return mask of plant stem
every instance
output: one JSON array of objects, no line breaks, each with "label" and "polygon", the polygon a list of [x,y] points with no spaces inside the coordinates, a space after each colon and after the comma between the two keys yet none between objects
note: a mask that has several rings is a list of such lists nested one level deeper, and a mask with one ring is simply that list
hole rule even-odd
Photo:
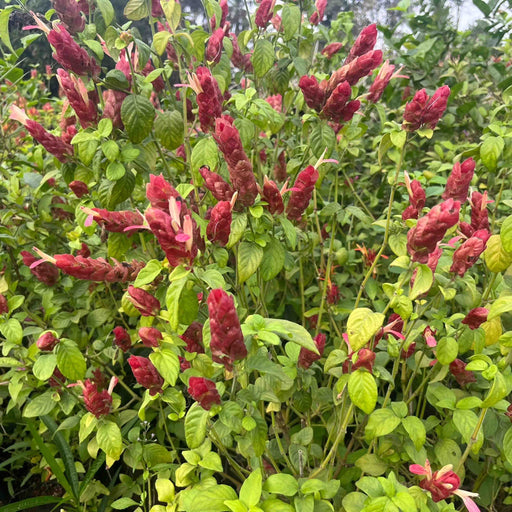
[{"label": "plant stem", "polygon": [[480,414],[477,425],[476,425],[473,433],[467,445],[466,449],[461,458],[455,470],[456,473],[458,473],[464,464],[468,456],[473,445],[476,441],[486,415],[488,408],[483,408]]},{"label": "plant stem", "polygon": [[294,476],[297,477],[297,473],[291,462],[286,454],[280,438],[277,432],[277,428],[275,420],[275,415],[273,411],[270,411],[271,415],[272,426],[276,441],[278,445],[279,450],[286,463],[286,464],[291,471]]},{"label": "plant stem", "polygon": [[361,299],[364,289],[387,245],[390,230],[391,218],[393,203],[399,177],[405,154],[405,150],[407,143],[407,139],[402,148],[399,160],[396,169],[394,181],[392,186],[387,210],[386,223],[384,238],[382,245],[377,254],[371,266],[368,270],[361,284],[356,300],[354,308],[357,308]]}]

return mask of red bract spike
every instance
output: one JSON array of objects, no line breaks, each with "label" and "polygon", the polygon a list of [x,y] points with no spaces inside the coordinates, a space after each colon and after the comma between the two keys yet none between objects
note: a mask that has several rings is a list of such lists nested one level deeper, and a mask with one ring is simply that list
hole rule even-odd
[{"label": "red bract spike", "polygon": [[321,52],[326,58],[331,59],[334,55],[340,51],[343,46],[343,44],[339,42],[333,42],[335,43],[331,43],[324,47],[324,48]]},{"label": "red bract spike", "polygon": [[202,336],[203,325],[198,322],[193,322],[185,331],[180,337],[186,344],[185,351],[192,353],[203,353],[205,352],[203,344],[203,334]]},{"label": "red bract spike", "polygon": [[209,170],[207,167],[202,167],[198,170],[205,181],[204,185],[212,194],[218,201],[230,201],[234,193],[233,188],[218,174]]},{"label": "red bract spike", "polygon": [[351,62],[356,58],[365,54],[371,51],[374,47],[376,43],[378,33],[376,24],[371,24],[363,29],[358,36],[351,49],[345,61],[345,65]]},{"label": "red bract spike", "polygon": [[223,28],[219,28],[214,30],[208,41],[205,53],[205,57],[208,62],[219,63],[222,53],[223,45],[223,40],[225,36],[225,32]]},{"label": "red bract spike", "polygon": [[108,90],[103,91],[103,101],[104,105],[103,112],[103,118],[107,118],[112,120],[113,126],[116,128],[123,129],[124,125],[121,118],[121,107],[123,102],[127,95],[127,94],[121,91],[113,90]]},{"label": "red bract spike", "polygon": [[486,248],[486,244],[491,235],[487,230],[479,230],[473,234],[473,236],[464,242],[453,254],[453,262],[450,271],[455,273],[462,277],[468,269],[472,267]]},{"label": "red bract spike", "polygon": [[47,331],[40,336],[36,342],[36,346],[42,351],[52,351],[54,347],[58,344],[60,340],[55,336],[53,332]]},{"label": "red bract spike", "polygon": [[266,176],[262,192],[262,199],[268,203],[266,207],[269,212],[273,215],[275,214],[278,215],[284,212],[284,205],[281,193],[275,182],[270,180]]},{"label": "red bract spike", "polygon": [[232,218],[230,201],[221,201],[214,206],[210,215],[210,219],[207,228],[207,236],[210,241],[214,243],[218,243],[219,245],[224,246],[228,243],[230,233]]},{"label": "red bract spike", "polygon": [[327,0],[316,0],[315,5],[315,12],[311,15],[309,19],[312,24],[314,25],[318,25],[323,19],[326,7],[327,7]]},{"label": "red bract spike", "polygon": [[303,347],[300,350],[298,360],[298,366],[302,368],[306,369],[310,367],[312,363],[318,360],[322,357],[324,351],[326,340],[326,335],[320,332],[314,339],[315,344],[320,354],[316,354],[316,353]]},{"label": "red bract spike", "polygon": [[407,103],[404,114],[404,121],[402,125],[403,129],[409,131],[415,131],[425,125],[432,129],[436,127],[446,108],[450,90],[448,86],[443,86],[436,91],[430,99],[424,89],[418,91],[411,102]]},{"label": "red bract spike", "polygon": [[444,200],[451,198],[460,201],[462,205],[467,199],[470,184],[473,177],[476,163],[473,158],[469,158],[462,163],[462,164],[458,162],[454,164],[452,171],[449,176],[446,185],[445,190],[442,196]]},{"label": "red bract spike", "polygon": [[207,300],[209,313],[211,338],[210,345],[213,361],[224,364],[227,370],[231,370],[233,362],[244,358],[248,355],[240,325],[240,322],[235,308],[233,298],[221,289],[215,289],[210,292]]},{"label": "red bract spike", "polygon": [[472,193],[471,200],[471,227],[475,232],[482,229],[489,230],[489,222],[487,206],[488,203],[492,202],[487,199],[487,191],[482,194],[476,191]]},{"label": "red bract spike", "polygon": [[132,356],[127,360],[132,370],[134,376],[138,383],[149,390],[149,394],[153,396],[158,393],[162,393],[162,388],[164,381],[151,361],[147,358],[139,356]]},{"label": "red bract spike", "polygon": [[255,22],[256,26],[261,27],[259,28],[265,29],[268,23],[271,19],[273,15],[273,11],[275,3],[275,0],[262,0],[256,12],[255,18]]},{"label": "red bract spike", "polygon": [[80,76],[89,75],[96,76],[100,73],[100,68],[96,62],[86,51],[77,44],[63,25],[57,25],[54,29],[49,32],[47,37],[50,44],[54,47],[55,51],[53,58],[67,70],[75,73]]},{"label": "red bract spike", "polygon": [[112,396],[107,389],[99,390],[97,385],[89,379],[84,382],[83,389],[83,396],[86,409],[98,418],[110,414],[112,407]]},{"label": "red bract spike", "polygon": [[89,190],[87,184],[83,182],[78,180],[73,180],[69,185],[70,190],[72,190],[74,194],[75,194],[77,198],[80,198],[89,193]]},{"label": "red bract spike", "polygon": [[131,284],[128,288],[129,299],[138,310],[143,316],[156,316],[160,312],[161,306],[159,300],[152,295],[148,292],[143,289],[134,287]]},{"label": "red bract spike", "polygon": [[84,30],[85,24],[85,19],[81,15],[81,5],[74,0],[52,0],[52,5],[61,22],[65,25],[71,34],[75,34]]},{"label": "red bract spike", "polygon": [[215,404],[219,405],[221,403],[221,399],[218,390],[217,390],[214,382],[208,379],[201,377],[190,377],[188,385],[188,392],[193,399],[196,400],[203,409],[208,410]]},{"label": "red bract spike", "polygon": [[146,347],[158,347],[163,337],[162,333],[156,328],[152,327],[143,327],[139,329],[138,333],[141,340]]},{"label": "red bract spike", "polygon": [[121,326],[118,326],[113,329],[114,339],[115,345],[119,347],[123,352],[127,352],[131,347],[132,344],[131,339],[127,331]]},{"label": "red bract spike", "polygon": [[450,199],[431,209],[429,213],[419,219],[417,224],[408,232],[407,239],[407,249],[413,260],[422,263],[426,263],[431,253],[435,251],[437,245],[443,238],[447,230],[457,224],[459,220],[460,202]]},{"label": "red bract spike", "polygon": [[489,315],[489,310],[483,307],[478,307],[471,310],[462,321],[461,323],[467,325],[470,329],[474,330],[479,328],[483,323],[487,321],[488,313]]},{"label": "red bract spike", "polygon": [[319,176],[318,171],[311,164],[298,175],[292,190],[292,193],[289,199],[286,211],[287,216],[289,220],[299,221],[310,202],[314,188]]},{"label": "red bract spike", "polygon": [[197,96],[198,110],[198,114],[202,131],[207,132],[214,128],[216,119],[221,117],[223,108],[223,97],[217,82],[207,67],[200,67],[196,69],[197,77],[197,82],[195,88]]},{"label": "red bract spike", "polygon": [[311,108],[317,111],[321,111],[323,107],[325,102],[326,94],[325,90],[322,86],[314,76],[302,76],[299,81],[299,86],[302,91],[306,104]]},{"label": "red bract spike", "polygon": [[214,137],[227,163],[230,176],[230,180],[233,186],[234,190],[238,192],[238,201],[244,206],[252,206],[258,193],[257,186],[251,163],[248,158],[243,148],[238,130],[232,124],[228,118],[216,119]]},{"label": "red bract spike", "polygon": [[45,261],[38,265],[32,268],[31,266],[37,261],[37,258],[27,251],[21,251],[20,255],[21,255],[23,259],[23,263],[30,268],[31,273],[40,281],[48,286],[54,286],[58,280],[59,274],[59,270],[52,263]]}]

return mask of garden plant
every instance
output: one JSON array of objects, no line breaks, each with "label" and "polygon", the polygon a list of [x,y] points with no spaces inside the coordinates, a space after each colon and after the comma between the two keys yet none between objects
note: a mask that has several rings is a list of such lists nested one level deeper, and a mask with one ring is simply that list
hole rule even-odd
[{"label": "garden plant", "polygon": [[[494,2],[475,1],[488,21],[488,33],[457,32],[446,20],[398,3],[402,29],[370,24],[357,34],[351,12],[342,12],[330,23],[324,22],[326,0],[246,3],[246,31],[232,33],[228,1],[205,0],[202,26],[174,0],[129,0],[124,7],[125,25],[109,0],[54,0],[48,13],[30,13],[21,3],[0,10],[2,117],[0,203],[0,444],[1,512],[28,510],[172,512],[389,512],[506,511],[512,506],[512,176],[512,51],[510,14]],[[22,54],[37,39],[48,39],[55,65],[25,73]],[[9,21],[19,14],[26,22],[22,39],[9,38]],[[151,41],[141,37],[141,24],[151,27]],[[60,98],[50,94],[51,83],[58,84]]]}]

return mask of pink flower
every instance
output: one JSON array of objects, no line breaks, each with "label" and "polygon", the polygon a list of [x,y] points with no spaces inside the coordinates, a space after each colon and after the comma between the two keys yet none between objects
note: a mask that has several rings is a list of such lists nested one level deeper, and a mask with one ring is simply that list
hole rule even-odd
[{"label": "pink flower", "polygon": [[23,263],[30,268],[30,272],[41,282],[49,286],[54,286],[59,278],[59,270],[52,263],[48,262],[43,262],[33,268],[32,266],[38,259],[27,251],[21,251],[20,255],[22,255]]},{"label": "pink flower", "polygon": [[402,68],[401,68],[394,74],[395,67],[394,65],[390,65],[387,59],[383,64],[369,90],[367,97],[368,101],[375,103],[380,99],[385,89],[389,83],[391,79],[396,78],[408,78],[407,76],[399,74]]},{"label": "pink flower", "polygon": [[420,487],[431,492],[432,498],[435,503],[454,495],[460,496],[469,512],[481,512],[476,503],[470,498],[479,496],[477,493],[465,491],[459,489],[460,483],[460,479],[457,474],[452,471],[453,465],[447,465],[433,473],[428,459],[426,459],[424,467],[417,464],[413,464],[409,466],[409,471],[414,474],[427,476],[420,483]]},{"label": "pink flower", "polygon": [[423,336],[425,341],[428,346],[432,348],[436,346],[437,344],[437,340],[436,342],[435,336],[437,333],[437,331],[433,329],[429,326],[428,326],[424,329],[423,334]]},{"label": "pink flower", "polygon": [[201,377],[189,377],[189,383],[188,392],[193,399],[197,401],[202,408],[209,411],[213,405],[220,405],[221,399],[218,390],[217,390],[214,382],[208,379]]}]

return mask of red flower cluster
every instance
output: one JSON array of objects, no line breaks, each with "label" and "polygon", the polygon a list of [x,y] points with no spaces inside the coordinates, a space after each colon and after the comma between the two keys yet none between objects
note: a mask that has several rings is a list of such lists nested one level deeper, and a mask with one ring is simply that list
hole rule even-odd
[{"label": "red flower cluster", "polygon": [[120,326],[116,326],[113,330],[114,338],[115,345],[119,347],[123,352],[127,352],[131,347],[132,342],[130,337],[128,333],[124,328]]},{"label": "red flower cluster", "polygon": [[78,180],[74,180],[69,184],[69,188],[73,191],[77,198],[80,198],[89,193],[89,190],[87,184],[83,182]]},{"label": "red flower cluster", "polygon": [[323,48],[321,52],[326,58],[331,59],[334,55],[340,51],[343,46],[343,44],[339,42],[335,42],[329,44]]},{"label": "red flower cluster", "polygon": [[235,67],[247,72],[253,72],[253,67],[250,53],[242,54],[237,38],[236,34],[230,33],[229,35],[232,42],[233,52],[231,57],[231,61]]},{"label": "red flower cluster", "polygon": [[318,350],[319,354],[316,353],[303,347],[300,350],[298,360],[298,366],[302,368],[307,369],[311,366],[312,363],[318,360],[322,357],[324,351],[326,340],[326,335],[320,332],[314,339],[315,344]]},{"label": "red flower cluster", "polygon": [[268,23],[273,16],[273,11],[275,4],[275,0],[262,0],[256,12],[255,18],[255,22],[256,26],[261,27],[259,28],[265,29]]},{"label": "red flower cluster", "polygon": [[146,186],[146,197],[150,202],[152,207],[158,208],[162,210],[167,211],[169,207],[169,200],[172,196],[176,199],[180,198],[179,194],[173,186],[161,175],[150,175],[150,181]]},{"label": "red flower cluster", "polygon": [[97,384],[89,379],[87,379],[83,385],[83,397],[86,409],[98,418],[110,414],[112,407],[112,396],[108,389],[99,390]]},{"label": "red flower cluster", "polygon": [[247,349],[245,345],[240,323],[235,307],[233,297],[229,296],[223,289],[215,289],[210,292],[207,300],[210,322],[211,339],[210,344],[210,348],[212,352],[212,357],[215,362],[222,363],[229,371],[234,361],[242,359],[247,356]]},{"label": "red flower cluster", "polygon": [[404,221],[411,218],[417,219],[420,213],[425,205],[426,198],[426,194],[422,187],[421,183],[417,180],[410,181],[409,177],[407,173],[405,173],[405,180],[407,188],[409,195],[410,204],[402,214],[402,218]]},{"label": "red flower cluster", "polygon": [[197,94],[198,112],[199,119],[202,131],[207,132],[215,126],[215,120],[222,115],[223,96],[216,80],[212,75],[209,69],[205,67],[200,67],[196,69],[197,76],[192,78],[192,86]]},{"label": "red flower cluster", "polygon": [[158,347],[163,337],[162,333],[156,328],[152,327],[143,327],[139,329],[138,333],[144,346],[151,348],[154,347]]},{"label": "red flower cluster", "polygon": [[450,271],[456,273],[462,277],[468,269],[472,267],[486,248],[486,244],[491,235],[486,229],[477,231],[468,239],[457,248],[453,255],[453,262]]},{"label": "red flower cluster", "polygon": [[442,240],[447,230],[457,224],[459,220],[460,202],[449,199],[431,209],[428,214],[420,218],[416,226],[410,229],[407,236],[407,249],[413,260],[422,263],[428,262],[429,255],[435,251],[438,243]]},{"label": "red flower cluster", "polygon": [[411,132],[419,129],[426,124],[431,130],[435,128],[447,107],[447,103],[450,93],[450,87],[444,86],[437,90],[430,99],[425,90],[425,89],[418,91],[411,102],[407,103],[404,114],[404,121],[402,125],[403,129]]},{"label": "red flower cluster", "polygon": [[238,197],[237,201],[244,206],[249,206],[253,205],[258,192],[257,186],[252,166],[243,148],[238,130],[233,126],[231,120],[226,116],[216,120],[214,137],[227,163],[230,176],[230,180],[233,186],[234,190],[238,192]]},{"label": "red flower cluster", "polygon": [[288,219],[294,221],[299,221],[307,207],[311,199],[314,188],[319,176],[318,171],[311,165],[302,171],[298,175],[292,190],[292,193],[289,199],[286,211]]},{"label": "red flower cluster", "polygon": [[142,227],[144,219],[140,213],[127,210],[123,211],[110,211],[105,209],[95,208],[82,208],[84,212],[85,212],[92,216],[91,221],[93,220],[108,231],[121,233],[125,231],[125,229],[129,227],[140,226]]},{"label": "red flower cluster", "polygon": [[198,322],[193,322],[185,331],[180,337],[186,344],[185,350],[190,353],[204,353],[203,338],[202,332],[203,326]]},{"label": "red flower cluster", "polygon": [[68,29],[73,34],[83,31],[85,26],[85,20],[81,15],[81,4],[75,0],[53,0],[52,5],[55,10],[57,15],[61,21]]},{"label": "red flower cluster", "polygon": [[20,255],[22,256],[23,262],[26,266],[30,267],[31,273],[41,282],[49,286],[54,286],[57,281],[59,276],[59,272],[57,268],[49,262],[43,262],[36,266],[32,268],[32,264],[39,260],[37,258],[27,251],[21,251]]},{"label": "red flower cluster", "polygon": [[358,36],[351,49],[345,61],[345,65],[351,62],[358,57],[363,55],[371,51],[374,47],[376,43],[378,33],[376,24],[371,24],[363,29]]},{"label": "red flower cluster", "polygon": [[61,87],[71,106],[74,110],[80,122],[81,126],[85,129],[97,123],[98,117],[97,102],[98,104],[98,95],[96,91],[87,91],[85,85],[81,79],[69,74],[63,69],[57,69],[57,78]]},{"label": "red flower cluster", "polygon": [[274,181],[270,180],[265,176],[264,179],[264,184],[263,188],[261,192],[262,199],[268,203],[266,207],[269,212],[273,215],[275,214],[278,215],[284,212],[284,205],[281,192]]},{"label": "red flower cluster", "polygon": [[[219,27],[223,27],[225,25],[228,13],[228,4],[227,0],[220,0],[219,3],[222,12],[221,19],[219,25]],[[210,27],[212,32],[214,31],[217,26],[217,22],[215,14],[211,17],[210,22]]]},{"label": "red flower cluster", "polygon": [[128,362],[135,378],[140,385],[148,389],[151,396],[162,392],[162,388],[164,381],[151,361],[147,358],[140,356],[131,356],[128,360]]},{"label": "red flower cluster", "polygon": [[226,27],[214,30],[208,41],[205,53],[205,57],[208,62],[217,63],[219,62],[222,54],[223,40],[226,34],[226,31],[230,25],[226,25]]},{"label": "red flower cluster", "polygon": [[313,25],[317,25],[322,21],[327,5],[327,0],[316,0],[315,5],[315,12],[311,15],[309,19],[310,21]]},{"label": "red flower cluster", "polygon": [[487,204],[491,202],[487,198],[487,191],[482,194],[476,191],[472,193],[470,201],[471,207],[471,224],[464,222],[460,222],[460,230],[465,236],[470,237],[477,231],[482,230],[489,230],[489,221],[488,217]]},{"label": "red flower cluster", "polygon": [[9,312],[9,308],[7,298],[2,294],[0,294],[0,314],[8,313]]},{"label": "red flower cluster", "polygon": [[480,328],[481,324],[487,321],[489,310],[483,307],[478,307],[471,310],[462,321],[462,324],[468,325],[470,329],[474,330]]},{"label": "red flower cluster", "polygon": [[462,164],[458,162],[454,164],[451,174],[448,178],[445,190],[442,196],[444,200],[451,198],[458,201],[460,201],[462,205],[467,199],[470,184],[474,174],[475,162],[473,158],[469,158],[462,163]]},{"label": "red flower cluster", "polygon": [[221,399],[218,390],[217,390],[214,382],[208,379],[201,377],[190,377],[189,382],[188,392],[193,399],[197,401],[202,408],[209,411],[213,405],[220,405]]},{"label": "red flower cluster", "polygon": [[343,81],[337,86],[327,100],[322,110],[322,115],[328,119],[336,123],[345,122],[351,120],[353,116],[360,106],[360,100],[349,101],[351,96],[351,87],[347,81]]},{"label": "red flower cluster", "polygon": [[215,205],[211,211],[210,218],[207,228],[207,236],[210,241],[218,244],[224,247],[228,242],[230,233],[232,218],[231,209],[232,211],[232,206],[230,202],[226,201],[221,201]]},{"label": "red flower cluster", "polygon": [[160,312],[161,308],[160,302],[152,295],[148,292],[140,288],[136,288],[131,285],[128,288],[129,299],[137,309],[143,316],[156,316]]},{"label": "red flower cluster", "polygon": [[390,65],[388,60],[383,64],[369,90],[367,97],[368,101],[372,103],[377,103],[380,99],[385,89],[389,83],[392,78],[408,78],[407,76],[397,74],[401,71],[401,67],[396,73],[394,73],[395,67],[394,65]]},{"label": "red flower cluster", "polygon": [[459,359],[455,359],[449,366],[450,372],[455,378],[460,386],[464,386],[470,383],[476,382],[476,378],[472,372],[465,369],[467,365],[466,363]]},{"label": "red flower cluster", "polygon": [[205,182],[204,185],[212,194],[217,201],[230,201],[234,193],[233,188],[218,174],[210,170],[206,167],[201,167],[199,171]]},{"label": "red flower cluster", "polygon": [[100,72],[100,68],[94,59],[82,48],[76,43],[70,34],[63,25],[57,25],[54,29],[49,32],[47,38],[50,44],[54,47],[55,51],[52,57],[67,70],[75,73],[80,76],[87,75],[97,76]]},{"label": "red flower cluster", "polygon": [[124,125],[121,118],[121,107],[123,102],[127,95],[126,93],[116,90],[108,89],[103,91],[103,101],[104,105],[103,110],[103,118],[111,119],[114,127],[121,129],[125,126]]}]

